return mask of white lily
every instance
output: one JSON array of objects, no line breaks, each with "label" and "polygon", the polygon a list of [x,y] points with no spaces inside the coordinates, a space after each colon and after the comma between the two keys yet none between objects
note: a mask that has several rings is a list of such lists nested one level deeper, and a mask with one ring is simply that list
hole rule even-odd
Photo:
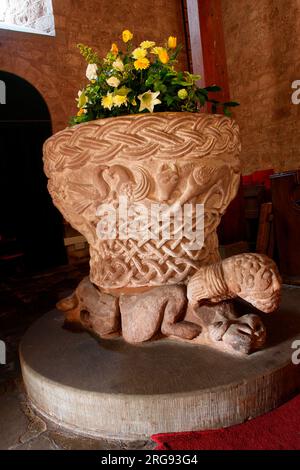
[{"label": "white lily", "polygon": [[122,60],[118,58],[118,59],[115,60],[112,64],[113,68],[117,70],[118,71],[123,72],[124,70],[124,64]]},{"label": "white lily", "polygon": [[115,88],[119,86],[120,82],[120,80],[116,77],[113,76],[106,80],[106,81],[109,86],[115,87]]},{"label": "white lily", "polygon": [[97,64],[88,64],[86,71],[86,76],[90,81],[98,79],[97,78],[97,68],[98,70]]},{"label": "white lily", "polygon": [[154,108],[155,105],[161,103],[161,101],[157,98],[160,93],[159,91],[155,92],[152,92],[149,90],[140,95],[138,95],[138,98],[141,102],[139,110],[140,112],[144,110],[145,109],[149,110],[149,112],[153,112]]}]

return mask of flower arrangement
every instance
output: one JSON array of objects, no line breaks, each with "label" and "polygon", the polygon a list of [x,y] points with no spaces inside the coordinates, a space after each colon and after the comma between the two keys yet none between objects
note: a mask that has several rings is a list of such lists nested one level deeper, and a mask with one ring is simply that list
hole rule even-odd
[{"label": "flower arrangement", "polygon": [[199,88],[196,83],[201,77],[188,72],[176,71],[175,67],[181,48],[177,43],[176,37],[170,36],[163,46],[159,46],[153,41],[144,40],[138,47],[134,47],[132,42],[133,34],[128,30],[123,30],[122,39],[126,51],[119,50],[118,44],[113,43],[105,58],[101,60],[96,52],[91,48],[82,44],[77,44],[80,52],[87,62],[86,76],[89,82],[83,89],[78,92],[77,105],[79,109],[76,116],[72,117],[70,122],[72,125],[96,119],[131,114],[151,112],[174,111],[196,112],[207,103],[211,103],[211,109],[214,114],[221,107],[225,115],[230,116],[230,107],[239,105],[235,102],[222,103],[210,98],[210,92],[216,92],[222,89],[215,85],[203,88]]}]

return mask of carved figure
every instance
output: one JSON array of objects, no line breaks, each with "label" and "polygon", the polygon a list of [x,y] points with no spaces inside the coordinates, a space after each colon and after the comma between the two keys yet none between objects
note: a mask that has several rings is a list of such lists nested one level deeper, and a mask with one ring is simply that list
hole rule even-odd
[{"label": "carved figure", "polygon": [[189,301],[193,304],[208,301],[215,303],[237,297],[242,298],[260,310],[266,313],[273,312],[278,306],[280,298],[281,283],[281,279],[275,264],[271,259],[264,255],[253,253],[245,253],[228,258],[221,262],[200,268],[198,272],[190,279],[187,289],[187,296]]}]

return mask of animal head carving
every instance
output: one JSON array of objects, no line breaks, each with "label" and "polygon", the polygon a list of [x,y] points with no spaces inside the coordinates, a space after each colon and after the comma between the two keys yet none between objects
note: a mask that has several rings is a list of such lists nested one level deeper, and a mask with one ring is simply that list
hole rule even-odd
[{"label": "animal head carving", "polygon": [[207,301],[214,302],[218,302],[232,298],[239,297],[245,300],[260,310],[266,313],[270,313],[278,307],[280,299],[281,283],[281,279],[275,263],[268,257],[260,254],[252,253],[246,253],[230,257],[219,263],[201,267],[197,273],[190,279],[187,289],[187,296],[192,305]]},{"label": "animal head carving", "polygon": [[275,310],[279,306],[281,287],[281,279],[276,265],[273,260],[264,255],[252,253],[247,253],[240,255],[236,255],[223,261],[223,269],[229,290],[233,291],[240,297],[247,301],[263,312],[269,313]]},{"label": "animal head carving", "polygon": [[175,164],[169,163],[164,163],[158,167],[157,172],[156,178],[157,182],[156,188],[157,187],[156,195],[159,202],[164,202],[168,201],[172,193],[178,184],[179,180],[179,175],[178,170]]}]

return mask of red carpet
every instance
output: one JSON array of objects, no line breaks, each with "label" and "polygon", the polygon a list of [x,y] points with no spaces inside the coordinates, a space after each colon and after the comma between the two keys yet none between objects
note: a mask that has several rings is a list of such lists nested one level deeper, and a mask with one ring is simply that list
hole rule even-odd
[{"label": "red carpet", "polygon": [[158,444],[155,450],[300,450],[300,394],[297,397],[273,411],[242,424],[218,430],[188,432],[157,434],[152,436],[152,440]]}]

